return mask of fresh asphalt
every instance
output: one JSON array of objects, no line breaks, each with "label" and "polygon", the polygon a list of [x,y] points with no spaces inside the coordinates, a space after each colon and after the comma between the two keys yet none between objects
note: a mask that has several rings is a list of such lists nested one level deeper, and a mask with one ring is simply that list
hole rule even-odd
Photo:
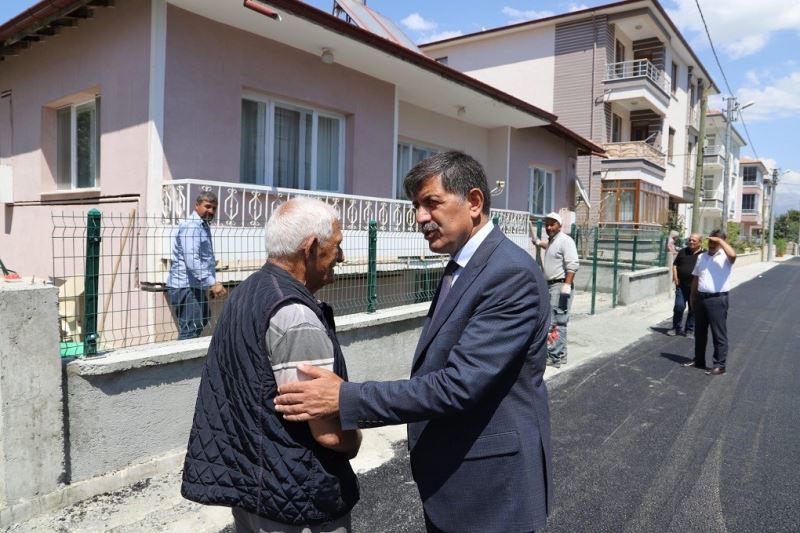
[{"label": "fresh asphalt", "polygon": [[[551,403],[556,501],[546,532],[800,532],[800,336],[800,258],[794,258],[731,291],[728,321],[730,348],[726,375],[710,377],[699,370],[680,367],[693,357],[693,340],[663,335],[668,323],[621,352],[589,362],[553,377],[548,383]],[[408,532],[425,531],[419,500],[409,470],[405,443],[400,443],[395,459],[361,476],[362,499],[353,512],[354,532]],[[707,353],[710,365],[711,341]]]}]

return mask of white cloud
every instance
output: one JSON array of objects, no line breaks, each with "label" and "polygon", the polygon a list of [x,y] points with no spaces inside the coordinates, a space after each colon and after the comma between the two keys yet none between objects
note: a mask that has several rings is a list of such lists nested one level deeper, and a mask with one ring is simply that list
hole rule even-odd
[{"label": "white cloud", "polygon": [[589,8],[590,7],[585,4],[573,4],[575,3],[571,4],[570,3],[569,12],[574,12],[584,10]]},{"label": "white cloud", "polygon": [[510,18],[509,23],[517,23],[536,19],[549,17],[555,15],[554,12],[546,10],[522,10],[506,6],[502,8],[502,13]]},{"label": "white cloud", "polygon": [[[800,31],[800,3],[795,0],[762,0],[755,2],[751,0],[703,0],[700,4],[715,46],[734,59],[754,54],[766,46],[772,34],[779,31]],[[668,10],[670,16],[681,29],[695,34],[693,41],[709,46],[695,0],[673,0],[675,7]]]},{"label": "white cloud", "polygon": [[773,77],[767,73],[760,75],[755,72],[752,76],[748,72],[747,79],[748,85],[737,90],[737,97],[740,103],[754,101],[755,105],[743,111],[746,120],[753,121],[800,116],[800,69],[783,77]]},{"label": "white cloud", "polygon": [[412,13],[400,21],[407,28],[413,31],[422,32],[434,30],[438,27],[437,23],[425,19],[418,13]]},{"label": "white cloud", "polygon": [[775,212],[777,216],[786,212],[791,209],[800,209],[800,171],[791,170],[781,176],[776,192],[775,203],[776,207]]},{"label": "white cloud", "polygon": [[464,33],[458,30],[453,30],[451,31],[444,31],[436,33],[431,34],[424,37],[424,41],[420,42],[433,42],[460,36]]}]

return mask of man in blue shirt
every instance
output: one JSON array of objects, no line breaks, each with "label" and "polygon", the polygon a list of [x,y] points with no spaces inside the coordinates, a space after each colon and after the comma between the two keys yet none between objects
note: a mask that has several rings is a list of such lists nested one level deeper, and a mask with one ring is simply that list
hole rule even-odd
[{"label": "man in blue shirt", "polygon": [[172,251],[170,272],[167,281],[168,297],[178,319],[179,340],[198,337],[210,320],[210,311],[208,303],[209,294],[216,298],[225,296],[226,290],[221,283],[216,281],[215,272],[215,261],[209,224],[214,218],[218,203],[217,197],[213,192],[205,191],[198,195],[194,209],[189,218],[180,224]]}]

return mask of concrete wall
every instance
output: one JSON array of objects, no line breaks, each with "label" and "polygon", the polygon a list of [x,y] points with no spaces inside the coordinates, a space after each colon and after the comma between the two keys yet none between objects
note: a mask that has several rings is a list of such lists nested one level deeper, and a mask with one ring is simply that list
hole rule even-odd
[{"label": "concrete wall", "polygon": [[52,492],[64,481],[64,439],[62,411],[61,372],[57,331],[57,290],[52,287],[22,283],[11,284],[0,281],[0,378],[0,509]]},{"label": "concrete wall", "polygon": [[668,293],[673,287],[671,280],[671,269],[666,267],[654,267],[634,272],[625,272],[620,275],[619,284],[618,303],[621,305],[626,305],[658,295]]},{"label": "concrete wall", "polygon": [[424,51],[432,57],[437,58],[446,56],[448,66],[468,74],[547,111],[553,112],[555,60],[554,47],[555,24],[528,28],[524,31],[487,36],[479,41],[471,42],[457,42],[440,45]]}]

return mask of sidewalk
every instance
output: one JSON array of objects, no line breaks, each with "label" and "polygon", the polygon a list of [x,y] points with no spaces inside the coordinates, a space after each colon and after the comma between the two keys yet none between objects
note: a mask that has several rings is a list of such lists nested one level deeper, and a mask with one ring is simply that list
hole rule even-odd
[{"label": "sidewalk", "polygon": [[[202,506],[183,499],[180,495],[180,472],[174,472],[148,479],[118,491],[100,495],[50,514],[22,523],[15,524],[4,530],[8,532],[94,532],[137,533],[141,531],[215,533],[230,531],[231,515],[228,508]],[[671,318],[674,295],[670,293],[628,306],[602,310],[595,315],[579,315],[572,319],[569,326],[569,363],[559,368],[548,367],[544,377],[548,381],[592,359],[613,354],[650,333],[653,327]],[[364,438],[360,454],[351,462],[357,473],[367,472],[382,465],[394,457],[393,445],[406,439],[405,425],[363,430]],[[770,263],[755,263],[738,267],[734,266],[732,279],[733,287],[762,275],[781,261],[792,257],[784,257]]]}]

